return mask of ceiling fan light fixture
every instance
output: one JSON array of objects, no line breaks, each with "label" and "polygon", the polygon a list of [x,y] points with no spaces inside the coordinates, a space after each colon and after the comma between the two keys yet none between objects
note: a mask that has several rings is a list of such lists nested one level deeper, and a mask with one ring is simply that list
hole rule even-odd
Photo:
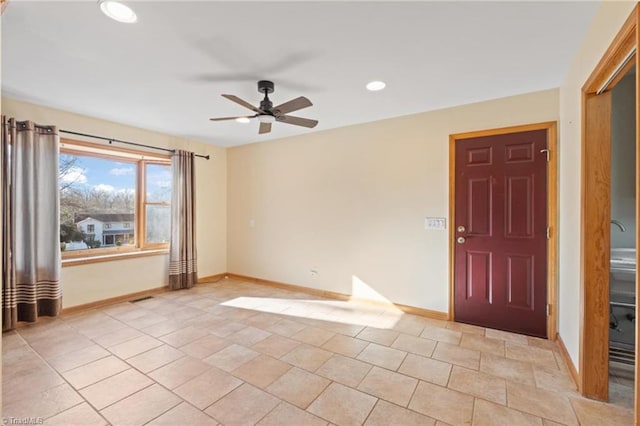
[{"label": "ceiling fan light fixture", "polygon": [[366,86],[367,90],[372,91],[378,91],[383,90],[386,86],[386,84],[382,81],[370,81]]},{"label": "ceiling fan light fixture", "polygon": [[250,123],[251,121],[249,117],[240,117],[236,118],[236,120],[238,123],[242,123],[247,124],[245,123]]},{"label": "ceiling fan light fixture", "polygon": [[258,115],[258,120],[262,123],[273,123],[276,121],[276,117],[272,115],[266,114],[260,114],[262,115]]},{"label": "ceiling fan light fixture", "polygon": [[137,22],[137,16],[133,10],[130,7],[119,1],[113,0],[99,0],[98,2],[101,10],[104,14],[110,18],[119,22],[126,23],[133,23]]}]

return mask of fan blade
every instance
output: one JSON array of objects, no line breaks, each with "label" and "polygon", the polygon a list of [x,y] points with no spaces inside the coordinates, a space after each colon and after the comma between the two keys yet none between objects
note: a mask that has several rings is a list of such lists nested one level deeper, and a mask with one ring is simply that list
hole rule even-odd
[{"label": "fan blade", "polygon": [[265,112],[247,102],[233,95],[223,94],[221,95],[227,99],[228,99],[253,111],[257,113],[263,113]]},{"label": "fan blade", "polygon": [[271,130],[271,123],[265,123],[261,122],[259,128],[259,134],[269,133]]},{"label": "fan blade", "polygon": [[252,116],[241,116],[227,117],[211,118],[208,120],[213,121],[218,121],[233,120],[239,118],[248,118],[250,119],[255,117],[258,115],[254,115]]},{"label": "fan blade", "polygon": [[289,116],[286,115],[278,117],[278,121],[289,124],[311,128],[315,127],[318,123],[318,121],[294,116]]},{"label": "fan blade", "polygon": [[305,97],[301,96],[277,106],[272,108],[273,113],[280,115],[299,110],[313,105],[310,100]]}]

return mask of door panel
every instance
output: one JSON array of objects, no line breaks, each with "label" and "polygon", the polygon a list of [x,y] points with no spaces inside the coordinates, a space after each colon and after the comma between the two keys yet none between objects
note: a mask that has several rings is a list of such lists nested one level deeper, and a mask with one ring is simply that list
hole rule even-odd
[{"label": "door panel", "polygon": [[547,274],[547,241],[546,237],[547,219],[547,167],[546,156],[541,150],[547,149],[547,129],[455,140],[455,210],[454,291],[455,317],[457,321],[542,337],[546,337]]}]

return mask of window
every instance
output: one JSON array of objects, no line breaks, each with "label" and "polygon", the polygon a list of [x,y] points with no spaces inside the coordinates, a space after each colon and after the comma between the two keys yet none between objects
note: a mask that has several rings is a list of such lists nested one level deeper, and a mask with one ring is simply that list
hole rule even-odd
[{"label": "window", "polygon": [[167,248],[170,238],[171,170],[169,159],[161,156],[138,153],[131,151],[64,140],[61,144],[59,176],[60,184],[60,241],[63,258],[71,257],[101,255],[116,252],[136,251],[153,248]]}]

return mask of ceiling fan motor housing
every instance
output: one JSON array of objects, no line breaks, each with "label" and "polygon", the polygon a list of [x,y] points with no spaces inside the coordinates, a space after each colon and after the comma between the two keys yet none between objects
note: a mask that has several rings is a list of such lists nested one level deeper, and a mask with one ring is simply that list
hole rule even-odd
[{"label": "ceiling fan motor housing", "polygon": [[258,90],[260,93],[264,93],[266,95],[274,92],[274,83],[271,81],[265,80],[262,80],[258,81]]}]

